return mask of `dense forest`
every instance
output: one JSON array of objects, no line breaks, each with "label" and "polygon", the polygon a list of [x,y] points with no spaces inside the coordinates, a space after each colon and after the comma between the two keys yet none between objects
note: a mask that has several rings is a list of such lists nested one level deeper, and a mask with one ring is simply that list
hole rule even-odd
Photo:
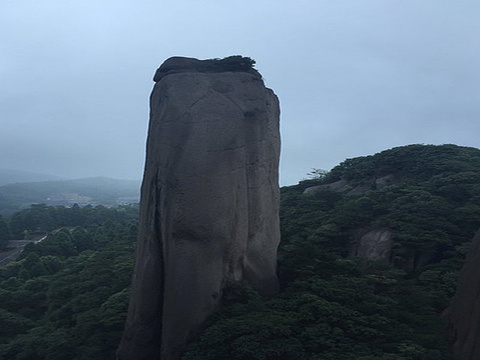
[{"label": "dense forest", "polygon": [[103,206],[68,207],[54,207],[42,205],[34,205],[30,208],[19,212],[9,219],[13,233],[18,232],[23,226],[25,230],[24,236],[33,236],[38,232],[48,231],[49,235],[44,241],[27,245],[19,259],[0,270],[0,359],[59,359],[112,359],[123,328],[128,300],[128,292],[133,264],[134,243],[138,219],[138,205],[131,205],[110,209]]},{"label": "dense forest", "polygon": [[[387,150],[371,156],[348,159],[328,172],[314,170],[312,178],[281,190],[281,219],[282,239],[279,251],[279,274],[282,286],[281,292],[272,299],[263,299],[244,283],[224,295],[224,307],[210,319],[196,341],[191,344],[183,356],[184,360],[310,359],[317,360],[447,360],[451,358],[441,314],[446,309],[455,290],[456,279],[474,233],[480,226],[480,150],[452,145],[413,145]],[[19,259],[0,270],[0,359],[35,360],[60,360],[112,359],[120,338],[127,309],[129,283],[133,264],[138,207],[132,205],[113,208],[87,206],[59,207],[35,205],[0,220],[0,246],[13,237],[33,237],[36,233],[47,232],[47,239],[26,246]],[[359,233],[377,229],[390,232],[392,244],[387,257],[375,260],[366,256],[355,256],[353,249],[359,240]]]}]

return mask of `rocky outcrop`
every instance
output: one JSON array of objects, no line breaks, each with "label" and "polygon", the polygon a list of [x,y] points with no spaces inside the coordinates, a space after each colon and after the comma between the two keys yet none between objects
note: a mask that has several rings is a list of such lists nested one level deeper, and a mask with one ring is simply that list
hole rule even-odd
[{"label": "rocky outcrop", "polygon": [[343,179],[332,183],[317,185],[306,188],[303,193],[306,194],[312,194],[320,190],[326,190],[330,191],[343,193],[352,190],[353,188],[348,182],[348,181]]},{"label": "rocky outcrop", "polygon": [[445,316],[448,320],[450,325],[450,338],[453,346],[454,360],[476,360],[480,359],[480,230],[474,238],[458,280],[456,293],[449,309],[445,312]]},{"label": "rocky outcrop", "polygon": [[394,241],[395,231],[389,228],[383,227],[376,227],[372,225],[367,227],[357,228],[351,232],[352,240],[349,244],[349,257],[359,257],[364,259],[389,263],[400,269],[402,269],[409,273],[413,272],[417,269],[433,262],[435,257],[435,252],[423,252],[412,250],[403,250],[401,255],[396,254],[395,248],[399,246],[399,243]]},{"label": "rocky outcrop", "polygon": [[370,260],[380,261],[388,263],[390,261],[393,244],[393,230],[386,228],[379,228],[377,229],[358,229],[354,235],[355,241],[352,242],[350,248],[350,256],[356,256]]},{"label": "rocky outcrop", "polygon": [[362,195],[371,190],[378,190],[395,183],[399,181],[399,177],[394,174],[389,174],[381,177],[364,180],[361,184],[357,184],[343,179],[330,183],[312,186],[305,189],[303,194],[311,194],[317,191],[322,190],[326,190],[336,192],[343,193],[350,196],[358,195]]},{"label": "rocky outcrop", "polygon": [[203,62],[195,59],[171,58],[162,65],[155,75],[156,84],[152,93],[146,164],[142,189],[140,222],[135,266],[126,328],[117,355],[119,360],[174,360],[179,358],[187,342],[198,333],[205,319],[220,306],[225,289],[246,280],[263,295],[270,296],[277,292],[276,253],[279,240],[279,203],[278,166],[280,145],[278,100],[272,91],[266,88],[257,71],[214,71],[209,62],[207,71],[202,70]]}]

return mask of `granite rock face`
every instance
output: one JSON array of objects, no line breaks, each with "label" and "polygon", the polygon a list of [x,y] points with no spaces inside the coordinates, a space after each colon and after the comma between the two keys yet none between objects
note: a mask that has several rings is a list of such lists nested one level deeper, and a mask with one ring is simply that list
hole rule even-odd
[{"label": "granite rock face", "polygon": [[280,147],[279,126],[279,105],[276,95],[266,87],[257,71],[214,71],[209,63],[207,71],[203,71],[204,61],[177,57],[169,59],[160,67],[155,76],[156,83],[151,96],[151,108],[145,171],[142,188],[140,222],[135,265],[128,316],[124,335],[117,354],[118,360],[174,360],[179,358],[187,342],[198,333],[205,319],[221,305],[222,296],[227,288],[242,281],[247,281],[263,295],[270,296],[278,291],[278,281],[276,275],[277,249],[280,237],[279,228],[279,201],[278,168]]},{"label": "granite rock face", "polygon": [[376,228],[372,229],[358,229],[354,235],[355,241],[351,243],[349,254],[351,256],[356,256],[370,260],[380,261],[387,263],[390,261],[391,253],[393,245],[393,230],[386,228]]},{"label": "granite rock face", "polygon": [[445,312],[445,316],[449,322],[450,328],[450,339],[453,346],[454,360],[476,360],[480,359],[480,230],[475,236],[467,256],[465,264],[460,273],[457,285],[457,290],[451,305]]}]

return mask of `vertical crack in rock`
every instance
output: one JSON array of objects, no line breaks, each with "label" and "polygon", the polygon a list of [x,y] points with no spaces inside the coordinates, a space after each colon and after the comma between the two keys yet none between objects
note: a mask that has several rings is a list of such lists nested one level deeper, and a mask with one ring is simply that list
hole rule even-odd
[{"label": "vertical crack in rock", "polygon": [[[162,219],[161,202],[162,187],[159,182],[158,177],[158,172],[157,172],[153,182],[154,202],[154,233],[156,234],[155,239],[158,245],[158,254],[161,272],[158,275],[159,286],[158,297],[156,301],[158,307],[155,315],[157,319],[161,319],[161,311],[163,308],[163,302],[165,278],[164,266],[165,262],[164,248],[161,219]],[[157,343],[153,346],[155,350],[154,354],[158,353],[159,346],[161,342],[161,325],[160,321],[156,321],[156,325],[155,334],[158,334],[160,340],[153,340]]]},{"label": "vertical crack in rock", "polygon": [[273,92],[265,87],[259,73],[254,70],[226,71],[211,61],[175,57],[169,59],[158,69],[154,79],[156,83],[150,99],[151,105],[146,161],[141,200],[139,230],[129,309],[123,338],[117,353],[117,360],[178,360],[188,341],[197,335],[207,317],[217,310],[228,287],[247,280],[261,295],[270,296],[278,292],[278,281],[276,275],[276,253],[280,237],[278,212],[279,206],[278,165],[280,148],[278,100]]}]

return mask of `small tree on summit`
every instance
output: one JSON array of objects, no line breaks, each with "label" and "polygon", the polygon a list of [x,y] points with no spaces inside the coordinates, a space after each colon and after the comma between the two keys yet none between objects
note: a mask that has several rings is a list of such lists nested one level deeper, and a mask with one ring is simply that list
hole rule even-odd
[{"label": "small tree on summit", "polygon": [[315,168],[311,168],[313,169],[307,174],[310,180],[311,179],[320,180],[325,178],[327,176],[328,172],[327,170]]},{"label": "small tree on summit", "polygon": [[236,55],[232,56],[226,57],[225,58],[218,60],[218,64],[224,69],[230,71],[247,71],[253,69],[256,62],[252,59],[248,57],[244,57],[240,55]]},{"label": "small tree on summit", "polygon": [[234,55],[221,59],[215,58],[201,61],[201,68],[196,70],[207,72],[216,72],[220,71],[229,72],[247,72],[251,70],[254,70],[255,60],[248,57],[244,57],[240,55]]}]

